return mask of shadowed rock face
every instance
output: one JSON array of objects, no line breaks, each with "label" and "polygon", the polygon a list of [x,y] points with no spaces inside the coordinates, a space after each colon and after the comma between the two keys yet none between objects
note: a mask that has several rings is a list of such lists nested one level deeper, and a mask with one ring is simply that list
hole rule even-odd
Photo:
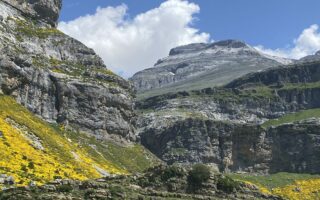
[{"label": "shadowed rock face", "polygon": [[302,62],[295,65],[290,66],[283,66],[276,68],[270,69],[262,72],[249,74],[233,81],[225,86],[231,88],[243,88],[247,87],[251,85],[253,86],[259,84],[267,85],[268,86],[276,84],[280,85],[287,83],[301,83],[316,82],[320,81],[320,62],[315,60],[310,63],[308,59],[307,62]]},{"label": "shadowed rock face", "polygon": [[61,6],[61,0],[39,0],[19,1],[8,0],[0,2],[0,15],[2,19],[0,23],[0,92],[14,97],[21,104],[37,115],[50,122],[58,122],[76,130],[88,132],[101,139],[116,138],[134,139],[134,128],[131,124],[131,119],[133,115],[132,86],[125,80],[108,70],[101,59],[95,52],[78,41],[62,33],[53,27],[56,24]]},{"label": "shadowed rock face", "polygon": [[208,120],[192,119],[188,119],[175,122],[172,126],[159,129],[151,129],[142,136],[142,143],[158,156],[170,164],[175,163],[206,163],[217,166],[221,171],[240,171],[266,173],[286,172],[303,173],[320,173],[318,166],[320,153],[320,142],[319,121],[314,121],[307,124],[304,122],[276,127],[264,130],[257,126],[249,125],[227,123]]},{"label": "shadowed rock face", "polygon": [[62,0],[1,0],[5,2],[6,2],[16,8],[23,12],[23,14],[28,15],[33,18],[46,22],[53,26],[57,26],[57,21],[59,17],[59,13],[62,6]]}]

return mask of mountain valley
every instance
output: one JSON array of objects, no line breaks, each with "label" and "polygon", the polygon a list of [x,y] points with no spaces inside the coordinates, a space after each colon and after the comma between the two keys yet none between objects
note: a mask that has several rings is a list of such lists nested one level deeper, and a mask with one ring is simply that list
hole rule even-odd
[{"label": "mountain valley", "polygon": [[38,199],[230,199],[293,199],[320,199],[320,51],[298,60],[286,59],[268,55],[239,40],[225,40],[207,44],[198,43],[181,46],[172,49],[167,57],[159,60],[154,67],[138,72],[128,80],[113,73],[93,50],[58,30],[57,26],[62,0],[0,0],[0,200]]}]

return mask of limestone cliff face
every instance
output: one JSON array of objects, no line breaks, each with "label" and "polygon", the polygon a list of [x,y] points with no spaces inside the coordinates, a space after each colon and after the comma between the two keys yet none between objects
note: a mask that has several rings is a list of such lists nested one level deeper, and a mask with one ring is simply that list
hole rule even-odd
[{"label": "limestone cliff face", "polygon": [[262,72],[249,74],[233,81],[225,86],[228,88],[239,88],[250,87],[250,85],[262,84],[268,86],[272,85],[281,87],[284,83],[305,83],[316,82],[320,81],[320,72],[319,61],[314,61],[312,62],[304,62],[297,64],[293,65],[283,66],[276,68],[270,69]]},{"label": "limestone cliff face", "polygon": [[[320,67],[319,63],[307,63],[273,69],[243,77],[222,88],[210,88],[188,92],[181,92],[162,95],[139,101],[135,104],[141,113],[136,121],[142,143],[158,156],[168,163],[179,163],[186,164],[202,162],[214,165],[222,171],[241,171],[265,173],[286,171],[291,172],[319,173],[318,160],[315,156],[319,156],[319,115],[317,110],[320,106],[319,100],[320,92]],[[282,117],[290,116],[291,113],[302,112],[309,109],[308,114],[296,114],[281,122]],[[275,126],[266,125],[270,120],[274,120]]]},{"label": "limestone cliff face", "polygon": [[95,52],[78,41],[62,33],[55,28],[61,4],[61,0],[49,0],[26,1],[2,0],[0,4],[0,91],[5,94],[13,96],[21,104],[44,119],[51,122],[58,122],[74,129],[91,133],[100,139],[115,138],[134,139],[134,129],[130,122],[133,116],[132,87],[127,81],[109,71]]},{"label": "limestone cliff face", "polygon": [[304,122],[273,127],[266,130],[254,125],[226,123],[217,121],[196,119],[189,118],[175,123],[171,126],[161,129],[150,129],[142,138],[142,143],[162,159],[169,163],[207,163],[217,167],[220,171],[240,171],[266,173],[283,172],[308,173],[319,173],[320,171],[318,167],[320,151],[319,144],[320,137],[319,126],[319,119],[308,123]]}]

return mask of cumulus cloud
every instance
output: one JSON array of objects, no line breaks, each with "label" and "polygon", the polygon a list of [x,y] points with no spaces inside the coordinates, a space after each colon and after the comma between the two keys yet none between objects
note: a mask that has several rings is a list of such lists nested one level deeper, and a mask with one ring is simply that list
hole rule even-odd
[{"label": "cumulus cloud", "polygon": [[291,48],[277,49],[267,49],[260,45],[261,46],[256,46],[257,49],[271,55],[290,58],[297,59],[299,59],[305,56],[310,55],[315,53],[315,52],[320,50],[320,37],[319,26],[315,24],[313,25],[312,25],[308,28],[302,31],[302,32],[298,38],[293,41],[293,47]]},{"label": "cumulus cloud", "polygon": [[123,76],[128,77],[141,70],[152,66],[158,59],[166,56],[171,48],[180,45],[198,42],[208,42],[210,38],[209,33],[202,33],[198,30],[192,27],[193,24],[196,19],[194,15],[198,13],[200,9],[198,5],[184,0],[167,0],[158,7],[138,15],[133,18],[128,18],[128,7],[124,4],[115,7],[97,8],[96,14],[83,16],[68,22],[60,22],[58,28],[62,31],[75,38],[92,48],[100,55],[110,69]]}]

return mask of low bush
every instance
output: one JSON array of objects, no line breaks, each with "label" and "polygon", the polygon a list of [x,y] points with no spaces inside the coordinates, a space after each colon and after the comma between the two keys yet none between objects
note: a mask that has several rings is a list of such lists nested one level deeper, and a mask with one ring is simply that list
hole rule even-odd
[{"label": "low bush", "polygon": [[67,192],[65,193],[70,192],[73,190],[72,186],[68,185],[61,185],[57,187],[57,191],[62,192]]},{"label": "low bush", "polygon": [[199,189],[203,183],[209,180],[211,173],[209,167],[203,164],[196,164],[196,166],[195,164],[190,172],[189,170],[188,181],[188,182],[190,189],[195,190]]},{"label": "low bush", "polygon": [[239,183],[231,178],[229,177],[221,177],[218,179],[217,188],[219,190],[221,190],[227,193],[231,193],[235,191],[235,190],[239,188]]},{"label": "low bush", "polygon": [[171,178],[176,177],[180,178],[184,176],[184,174],[183,169],[180,168],[176,166],[170,166],[164,170],[161,175],[161,180],[166,181]]}]

